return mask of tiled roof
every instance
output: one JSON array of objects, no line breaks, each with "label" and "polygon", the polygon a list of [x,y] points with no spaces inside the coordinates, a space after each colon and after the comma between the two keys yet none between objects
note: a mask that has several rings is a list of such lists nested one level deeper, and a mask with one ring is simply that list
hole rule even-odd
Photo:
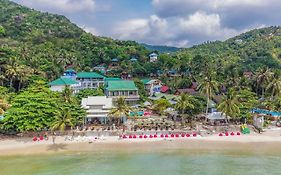
[{"label": "tiled roof", "polygon": [[54,86],[65,85],[70,85],[77,84],[79,83],[74,80],[70,78],[62,77],[60,78],[59,78],[49,83],[50,86]]},{"label": "tiled roof", "polygon": [[132,81],[122,80],[118,80],[120,81],[108,81],[106,90],[112,91],[117,90],[138,90],[138,88],[136,87],[134,82]]},{"label": "tiled roof", "polygon": [[106,78],[104,76],[99,74],[95,72],[80,72],[78,73],[77,74],[77,78]]}]

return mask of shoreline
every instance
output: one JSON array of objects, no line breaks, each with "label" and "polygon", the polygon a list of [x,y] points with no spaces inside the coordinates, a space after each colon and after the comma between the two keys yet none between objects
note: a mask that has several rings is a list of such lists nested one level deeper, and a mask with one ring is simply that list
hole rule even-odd
[{"label": "shoreline", "polygon": [[202,136],[186,138],[157,138],[149,139],[151,138],[143,139],[119,139],[119,137],[110,136],[106,137],[102,140],[85,141],[65,141],[63,137],[58,136],[56,139],[56,144],[53,144],[51,138],[47,141],[43,141],[33,142],[31,138],[11,139],[0,141],[0,156],[35,155],[43,155],[64,153],[95,152],[101,152],[120,151],[133,152],[166,151],[175,151],[184,149],[192,151],[192,150],[201,151],[221,151],[232,152],[255,153],[264,153],[276,155],[276,154],[281,156],[281,149],[280,151],[281,140],[280,131],[271,131],[260,135],[255,134],[236,136],[225,136],[221,137],[217,135],[202,137]]}]

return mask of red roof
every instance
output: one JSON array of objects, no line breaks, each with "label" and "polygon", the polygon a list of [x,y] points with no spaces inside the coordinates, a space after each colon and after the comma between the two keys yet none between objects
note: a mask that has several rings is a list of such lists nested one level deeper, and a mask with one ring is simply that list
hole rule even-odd
[{"label": "red roof", "polygon": [[164,93],[168,91],[169,89],[169,87],[167,86],[162,86],[161,88],[161,92]]}]

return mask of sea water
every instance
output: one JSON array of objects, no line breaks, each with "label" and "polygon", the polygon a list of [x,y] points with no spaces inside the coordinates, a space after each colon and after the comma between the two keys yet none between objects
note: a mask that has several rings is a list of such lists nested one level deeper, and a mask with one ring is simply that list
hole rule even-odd
[{"label": "sea water", "polygon": [[123,151],[121,152],[105,152],[93,153],[89,152],[73,153],[65,153],[46,155],[13,156],[5,157],[0,157],[0,174],[3,175],[266,175],[281,175],[281,159],[280,155],[246,154],[219,152],[189,152],[182,150],[174,150],[176,151],[162,152],[153,152],[135,153]]}]

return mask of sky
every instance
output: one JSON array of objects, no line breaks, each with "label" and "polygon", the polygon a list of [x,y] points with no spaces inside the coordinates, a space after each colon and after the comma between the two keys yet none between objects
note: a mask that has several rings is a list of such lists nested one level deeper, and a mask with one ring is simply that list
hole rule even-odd
[{"label": "sky", "polygon": [[134,40],[138,42],[156,45],[163,45],[181,47],[188,47],[208,41],[224,40],[252,29],[275,25],[281,25],[281,0],[12,0],[15,2],[37,10],[59,14],[65,16],[80,27],[87,31],[99,36],[105,36],[123,40]]}]

